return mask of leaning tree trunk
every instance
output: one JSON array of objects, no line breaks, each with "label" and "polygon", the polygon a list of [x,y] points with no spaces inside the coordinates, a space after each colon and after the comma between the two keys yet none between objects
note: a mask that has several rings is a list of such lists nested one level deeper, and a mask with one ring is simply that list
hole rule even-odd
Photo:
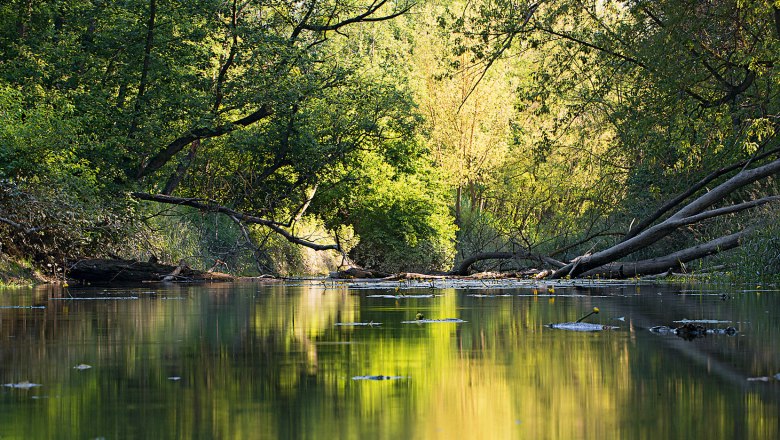
[{"label": "leaning tree trunk", "polygon": [[705,210],[723,200],[734,191],[761,179],[780,172],[780,158],[767,164],[756,168],[743,170],[711,190],[698,197],[680,209],[669,218],[647,229],[636,235],[609,248],[590,255],[580,257],[552,273],[551,278],[560,278],[568,276],[577,277],[605,265],[613,263],[626,256],[650,246],[683,226],[697,223],[710,218],[738,212],[767,203],[780,200],[780,196],[772,196],[715,209]]},{"label": "leaning tree trunk", "polygon": [[752,227],[739,232],[715,239],[706,243],[689,248],[661,257],[633,262],[613,262],[580,274],[579,277],[627,278],[661,273],[671,270],[679,270],[683,268],[685,263],[708,256],[737,247],[745,236],[752,232]]}]

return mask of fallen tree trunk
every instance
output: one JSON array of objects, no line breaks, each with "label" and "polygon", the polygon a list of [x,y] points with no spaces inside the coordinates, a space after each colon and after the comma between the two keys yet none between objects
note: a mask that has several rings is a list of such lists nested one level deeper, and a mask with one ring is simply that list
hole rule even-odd
[{"label": "fallen tree trunk", "polygon": [[[742,239],[751,232],[751,227],[665,256],[639,261],[626,263],[619,260],[638,251],[649,247],[683,227],[717,217],[734,214],[780,200],[780,195],[773,195],[715,208],[711,207],[723,202],[729,195],[757,181],[780,173],[780,159],[775,159],[751,169],[744,168],[752,162],[746,161],[723,168],[711,174],[654,212],[647,220],[640,222],[639,226],[628,233],[623,240],[608,248],[594,253],[587,253],[572,259],[569,263],[562,263],[552,258],[532,254],[528,251],[514,252],[493,252],[476,254],[466,259],[449,273],[455,275],[467,275],[471,265],[479,261],[494,259],[526,259],[539,261],[556,269],[552,271],[542,271],[537,277],[553,278],[598,276],[621,278],[654,274],[680,269],[685,263],[739,246]],[[651,224],[696,193],[718,177],[740,168],[743,169],[723,182],[680,207],[667,218],[654,225]],[[754,158],[753,161],[778,153],[779,149],[775,149]]]},{"label": "fallen tree trunk", "polygon": [[585,256],[576,259],[555,271],[550,278],[577,277],[585,273],[616,261],[639,250],[650,246],[659,240],[669,235],[682,226],[693,224],[708,219],[720,216],[739,212],[771,202],[780,200],[780,196],[772,196],[710,210],[706,209],[719,202],[735,191],[759,180],[780,172],[780,158],[764,165],[751,169],[744,169],[729,179],[693,200],[664,221],[646,229],[635,236],[604,250]]},{"label": "fallen tree trunk", "polygon": [[685,263],[737,247],[742,239],[753,230],[751,228],[720,238],[661,257],[633,262],[615,262],[607,264],[580,274],[579,277],[627,278],[639,276],[657,274],[682,269]]},{"label": "fallen tree trunk", "polygon": [[87,260],[79,260],[70,266],[67,274],[68,278],[84,282],[105,283],[167,281],[230,281],[234,279],[231,275],[214,272],[206,272],[194,270],[181,263],[177,266],[148,262],[142,262],[130,260],[110,259],[91,259]]},{"label": "fallen tree trunk", "polygon": [[480,261],[500,259],[505,260],[533,260],[548,264],[553,267],[559,268],[565,266],[565,264],[552,258],[534,254],[524,251],[520,252],[490,252],[475,254],[462,261],[458,267],[453,269],[450,273],[452,275],[459,275],[464,276],[469,274],[469,268],[474,264]]},{"label": "fallen tree trunk", "polygon": [[649,227],[663,216],[674,208],[718,178],[736,170],[747,166],[751,163],[764,159],[780,152],[780,148],[776,148],[765,152],[750,159],[721,168],[711,173],[660,207],[654,212],[629,230],[623,239],[623,241],[627,240],[637,235]]}]

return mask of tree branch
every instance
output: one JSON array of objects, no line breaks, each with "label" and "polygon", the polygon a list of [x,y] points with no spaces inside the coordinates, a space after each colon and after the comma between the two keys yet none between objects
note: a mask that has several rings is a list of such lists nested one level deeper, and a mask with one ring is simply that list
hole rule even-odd
[{"label": "tree branch", "polygon": [[38,232],[42,230],[47,229],[47,227],[40,227],[28,228],[21,224],[9,219],[0,216],[0,223],[4,223],[20,231],[26,235],[32,234]]},{"label": "tree branch", "polygon": [[375,13],[388,1],[386,0],[381,0],[369,6],[366,12],[333,24],[318,25],[302,22],[298,25],[302,29],[317,32],[322,32],[335,31],[345,26],[356,23],[363,22],[376,22],[390,20],[404,14],[417,4],[415,3],[410,3],[405,7],[398,11],[388,15],[379,17],[370,17]]},{"label": "tree branch", "polygon": [[598,276],[608,278],[623,278],[661,273],[671,269],[680,269],[685,263],[731,249],[739,246],[743,238],[753,231],[753,227],[748,229],[723,237],[661,257],[651,259],[625,263],[621,262],[610,263],[580,274],[579,277],[591,277]]},{"label": "tree branch", "polygon": [[646,229],[662,216],[676,206],[703,188],[708,184],[717,178],[737,169],[743,168],[753,162],[758,161],[780,152],[780,148],[776,148],[749,159],[717,170],[711,173],[699,181],[682,193],[672,199],[656,210],[653,214],[646,218],[635,227],[630,229],[625,235],[622,241],[625,241],[635,236]]},{"label": "tree branch", "polygon": [[712,205],[722,200],[736,190],[759,180],[780,172],[780,158],[765,165],[749,170],[744,170],[702,195],[683,207],[668,219],[654,226],[627,240],[621,242],[609,248],[580,259],[575,263],[571,263],[556,271],[551,277],[558,278],[568,275],[575,276],[590,270],[615,261],[648,246],[669,235],[680,226],[686,224],[686,219],[696,216]]},{"label": "tree branch", "polygon": [[462,261],[458,267],[453,269],[449,274],[458,275],[468,275],[468,271],[471,265],[479,261],[494,259],[512,260],[523,260],[521,259],[532,260],[542,262],[558,268],[563,267],[565,264],[552,258],[531,253],[527,251],[522,251],[518,252],[488,252],[475,254]]},{"label": "tree branch", "polygon": [[275,232],[281,235],[290,242],[316,250],[335,250],[341,252],[340,246],[337,244],[323,245],[309,241],[294,235],[286,230],[277,222],[239,212],[221,205],[214,201],[196,198],[185,198],[177,197],[161,194],[151,194],[136,192],[130,194],[135,198],[142,200],[153,201],[161,203],[189,206],[205,212],[215,212],[224,214],[246,223],[257,224],[268,227]]},{"label": "tree branch", "polygon": [[780,201],[780,196],[769,196],[763,198],[741,203],[707,211],[679,220],[680,226],[684,225],[696,223],[707,219],[738,212],[772,202],[776,201]]},{"label": "tree branch", "polygon": [[137,175],[138,180],[162,168],[169,160],[186,146],[195,141],[205,139],[217,137],[224,135],[240,128],[248,126],[273,114],[272,110],[269,105],[264,105],[252,113],[238,120],[213,128],[202,127],[193,130],[172,141],[138,170]]}]

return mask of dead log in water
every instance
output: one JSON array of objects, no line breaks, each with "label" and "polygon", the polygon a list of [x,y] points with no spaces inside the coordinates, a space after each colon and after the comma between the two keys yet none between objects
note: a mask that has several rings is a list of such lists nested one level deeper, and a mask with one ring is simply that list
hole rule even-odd
[{"label": "dead log in water", "polygon": [[215,272],[206,272],[195,270],[182,263],[176,266],[151,262],[143,262],[132,260],[110,259],[88,259],[78,261],[70,266],[67,274],[69,278],[79,281],[101,283],[173,281],[185,282],[192,281],[231,281],[235,278],[231,275]]}]

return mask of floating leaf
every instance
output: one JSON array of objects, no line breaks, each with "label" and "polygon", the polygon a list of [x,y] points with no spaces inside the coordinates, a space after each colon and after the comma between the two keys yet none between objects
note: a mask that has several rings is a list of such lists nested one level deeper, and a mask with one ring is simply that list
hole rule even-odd
[{"label": "floating leaf", "polygon": [[0,306],[0,309],[45,309],[45,306]]},{"label": "floating leaf", "polygon": [[30,388],[42,386],[43,385],[39,384],[32,383],[28,381],[22,381],[24,382],[14,383],[4,384],[3,386],[11,388],[24,389],[30,389]]},{"label": "floating leaf", "polygon": [[433,323],[464,323],[468,322],[457,318],[446,318],[444,319],[421,319],[410,321],[403,321],[400,323],[406,324],[410,324]]},{"label": "floating leaf", "polygon": [[597,324],[578,322],[567,322],[563,323],[557,323],[547,325],[551,328],[573,331],[589,332],[618,329],[619,327]]},{"label": "floating leaf", "polygon": [[370,380],[377,381],[388,380],[392,380],[405,379],[405,376],[395,376],[375,375],[369,375],[365,376],[356,376],[352,377],[352,380]]}]

